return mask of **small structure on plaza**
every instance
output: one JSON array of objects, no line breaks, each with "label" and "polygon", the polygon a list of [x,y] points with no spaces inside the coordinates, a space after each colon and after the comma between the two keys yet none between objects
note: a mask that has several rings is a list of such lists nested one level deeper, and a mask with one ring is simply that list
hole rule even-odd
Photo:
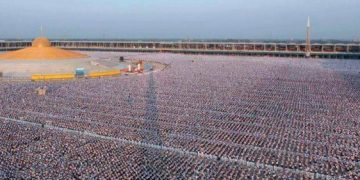
[{"label": "small structure on plaza", "polygon": [[76,68],[75,72],[75,76],[78,78],[84,78],[86,73],[84,68]]},{"label": "small structure on plaza", "polygon": [[144,65],[144,61],[142,60],[138,60],[140,61],[136,61],[131,64],[129,64],[127,69],[126,72],[133,73],[143,73],[145,68]]},{"label": "small structure on plaza", "polygon": [[36,94],[40,96],[45,96],[47,91],[47,87],[46,86],[44,87],[40,87],[35,89]]},{"label": "small structure on plaza", "polygon": [[140,73],[142,73],[144,70],[144,61],[142,60],[141,60],[136,63],[137,65],[137,69],[136,67],[135,72]]}]

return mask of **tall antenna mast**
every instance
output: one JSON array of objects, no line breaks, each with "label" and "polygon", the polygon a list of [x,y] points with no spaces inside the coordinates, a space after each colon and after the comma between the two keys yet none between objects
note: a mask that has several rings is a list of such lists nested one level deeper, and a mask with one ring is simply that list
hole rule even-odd
[{"label": "tall antenna mast", "polygon": [[310,38],[311,30],[311,26],[310,17],[308,17],[307,25],[307,29],[306,44],[306,57],[311,57],[311,42]]},{"label": "tall antenna mast", "polygon": [[43,25],[41,25],[40,28],[40,35],[42,38],[43,34]]}]

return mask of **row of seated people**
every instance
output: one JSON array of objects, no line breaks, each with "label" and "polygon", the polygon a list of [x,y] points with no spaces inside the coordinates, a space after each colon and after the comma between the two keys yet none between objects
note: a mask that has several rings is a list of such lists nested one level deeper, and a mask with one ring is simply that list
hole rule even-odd
[{"label": "row of seated people", "polygon": [[[356,164],[359,160],[359,123],[357,118],[359,114],[359,93],[355,90],[360,87],[351,71],[342,78],[337,72],[326,69],[315,62],[306,62],[302,60],[274,60],[263,58],[240,61],[233,57],[225,57],[198,57],[160,54],[148,55],[139,54],[139,58],[149,59],[171,64],[171,68],[162,72],[136,77],[129,76],[112,79],[88,80],[73,82],[5,84],[1,88],[1,116],[44,124],[84,132],[92,132],[100,135],[178,149],[188,152],[197,152],[244,162],[257,163],[287,170],[297,170],[314,174],[337,176],[350,172],[357,168]],[[31,91],[40,85],[45,85],[50,88],[47,96],[39,97]],[[340,69],[344,66],[339,62]]]},{"label": "row of seated people", "polygon": [[259,179],[266,178],[296,178],[309,179],[313,177],[311,174],[303,174],[281,169],[271,169],[258,166],[252,166],[236,163],[223,161],[184,154],[175,153],[171,151],[154,149],[105,140],[79,135],[64,133],[60,131],[54,131],[35,126],[0,120],[0,122],[4,125],[0,127],[1,137],[1,146],[2,153],[0,157],[1,178],[14,178],[18,179],[25,178],[41,178],[45,177],[52,178],[84,179],[99,178],[154,179],[167,179],[178,178],[187,179],[191,178],[212,179],[232,179],[255,178]]}]

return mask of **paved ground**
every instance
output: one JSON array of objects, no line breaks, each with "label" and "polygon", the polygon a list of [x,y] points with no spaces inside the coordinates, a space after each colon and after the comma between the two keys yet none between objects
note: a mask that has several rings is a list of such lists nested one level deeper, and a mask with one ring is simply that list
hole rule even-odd
[{"label": "paved ground", "polygon": [[4,77],[29,77],[33,74],[49,74],[68,73],[74,73],[76,68],[84,68],[88,71],[103,71],[115,69],[122,67],[122,68],[126,67],[128,63],[119,63],[118,58],[111,56],[111,54],[105,57],[101,56],[97,56],[97,53],[87,53],[92,57],[83,59],[62,60],[50,61],[39,61],[19,60],[13,61],[15,60],[0,60],[0,72],[2,72]]}]

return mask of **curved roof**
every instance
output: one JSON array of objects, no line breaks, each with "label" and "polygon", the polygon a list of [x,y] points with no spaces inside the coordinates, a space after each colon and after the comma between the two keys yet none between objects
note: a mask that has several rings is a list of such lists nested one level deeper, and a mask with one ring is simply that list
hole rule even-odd
[{"label": "curved roof", "polygon": [[32,46],[27,48],[2,54],[0,54],[0,59],[7,60],[52,60],[71,59],[75,59],[88,57],[86,55],[79,53],[52,47],[50,42],[47,38],[43,37],[38,37],[40,38],[36,38],[32,43]]},{"label": "curved roof", "polygon": [[34,39],[32,43],[32,47],[51,47],[51,43],[50,42],[47,38],[43,37],[39,37],[39,38]]}]

